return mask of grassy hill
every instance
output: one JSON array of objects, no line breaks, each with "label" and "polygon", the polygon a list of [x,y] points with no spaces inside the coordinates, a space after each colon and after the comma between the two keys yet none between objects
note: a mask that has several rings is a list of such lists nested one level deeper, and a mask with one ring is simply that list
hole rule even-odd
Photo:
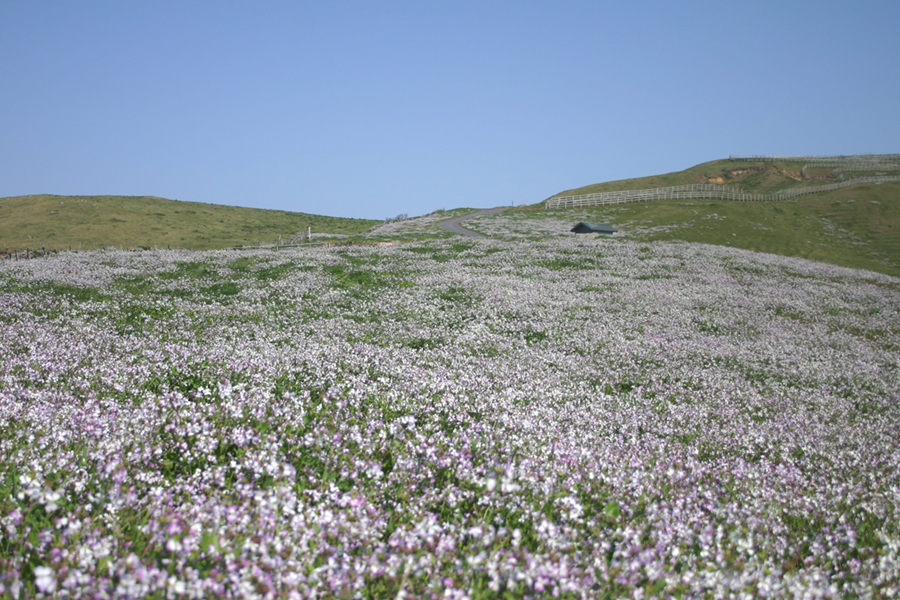
[{"label": "grassy hill", "polygon": [[[648,240],[679,240],[735,247],[751,250],[806,258],[823,262],[900,276],[900,183],[865,184],[778,202],[756,202],[748,203],[698,199],[661,201],[547,211],[541,210],[542,204],[530,206],[534,217],[569,218],[573,221],[586,220],[609,222],[630,236]],[[756,193],[763,193],[801,186],[823,185],[824,180],[802,181],[800,175],[802,163],[790,162],[759,163],[716,160],[674,173],[591,185],[560,192],[560,196],[622,190],[653,188],[714,181]]]},{"label": "grassy hill", "polygon": [[[566,190],[554,195],[559,196],[577,195],[613,191],[646,189],[704,183],[717,183],[739,188],[749,193],[769,193],[797,187],[813,187],[837,181],[835,177],[831,175],[832,169],[811,169],[810,174],[818,178],[806,180],[800,174],[805,162],[799,161],[754,162],[724,159],[703,163],[679,172],[594,184]],[[857,172],[844,170],[845,177],[874,175],[874,172]],[[887,170],[878,172],[890,175],[900,175],[900,170]]]},{"label": "grassy hill", "polygon": [[268,210],[178,201],[149,196],[75,196],[33,195],[0,198],[0,251],[10,248],[38,248],[43,243],[57,249],[116,246],[133,247],[137,246],[200,249],[211,249],[276,242],[280,237],[285,240],[311,227],[313,232],[352,235],[364,232],[381,221],[331,217],[276,210]]},{"label": "grassy hill", "polygon": [[[547,211],[539,204],[508,211],[505,215],[479,221],[535,222],[534,237],[551,230],[533,220],[555,221],[555,234],[562,234],[580,220],[609,222],[631,239],[700,242],[797,257],[900,276],[900,183],[860,185],[783,201],[745,203],[703,199],[661,201]],[[115,246],[174,247],[194,249],[213,249],[286,240],[311,226],[313,232],[350,236],[348,240],[360,240],[362,234],[381,221],[329,217],[281,211],[222,206],[149,197],[42,195],[0,198],[0,249],[51,246],[57,249]],[[800,162],[759,162],[716,160],[673,173],[597,184],[566,190],[559,196],[715,182],[757,193],[827,183],[822,180],[802,180]],[[449,235],[431,221],[417,228],[420,218],[403,223],[403,231],[385,231],[385,237],[410,239]],[[819,177],[831,177],[831,168],[811,172]],[[489,234],[503,238],[503,225]]]}]

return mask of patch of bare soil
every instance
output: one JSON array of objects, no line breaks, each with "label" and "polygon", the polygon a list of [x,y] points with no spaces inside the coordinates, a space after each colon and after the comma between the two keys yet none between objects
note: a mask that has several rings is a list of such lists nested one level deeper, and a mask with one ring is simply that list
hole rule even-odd
[{"label": "patch of bare soil", "polygon": [[751,168],[736,169],[724,171],[724,177],[735,180],[740,179],[746,175],[762,171],[765,169],[761,167],[749,167]]},{"label": "patch of bare soil", "polygon": [[782,169],[781,172],[784,176],[788,177],[796,181],[800,181],[800,182],[804,181],[801,171],[797,171]]},{"label": "patch of bare soil", "polygon": [[783,189],[791,178],[786,175],[777,167],[773,166],[762,168],[754,168],[734,170],[726,172],[726,176],[730,176],[730,182],[749,191],[761,193]]}]

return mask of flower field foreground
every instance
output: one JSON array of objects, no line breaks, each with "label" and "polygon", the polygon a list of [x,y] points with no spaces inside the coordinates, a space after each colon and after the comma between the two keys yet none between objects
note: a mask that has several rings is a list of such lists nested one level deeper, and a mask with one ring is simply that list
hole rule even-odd
[{"label": "flower field foreground", "polygon": [[91,252],[0,265],[0,595],[16,598],[568,598],[897,597],[900,570],[900,279],[799,260],[702,245],[566,238],[542,242],[440,241],[392,246],[205,252]]}]

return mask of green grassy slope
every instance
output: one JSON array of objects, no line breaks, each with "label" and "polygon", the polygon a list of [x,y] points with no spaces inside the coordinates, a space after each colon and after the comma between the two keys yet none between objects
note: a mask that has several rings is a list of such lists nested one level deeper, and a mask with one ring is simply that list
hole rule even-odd
[{"label": "green grassy slope", "polygon": [[115,246],[133,247],[137,246],[210,249],[275,242],[280,238],[286,239],[311,227],[313,232],[352,235],[364,232],[381,221],[330,217],[283,211],[247,208],[170,200],[156,197],[34,195],[0,198],[0,251],[10,248],[37,248],[42,243],[57,249]]},{"label": "green grassy slope", "polygon": [[[900,276],[900,183],[860,185],[824,193],[801,196],[789,201],[744,203],[715,200],[658,201],[541,212],[548,216],[571,216],[579,220],[606,221],[633,237],[649,240],[679,240],[729,246],[814,260]],[[644,189],[702,183],[718,183],[753,193],[768,193],[790,188],[822,185],[836,181],[829,169],[812,169],[812,173],[827,179],[801,180],[802,161],[757,162],[723,159],[700,164],[679,172],[589,185],[560,192],[557,196],[578,195],[610,191]],[[868,176],[875,172],[845,172],[845,177]],[[531,210],[542,208],[542,203],[525,208]],[[887,175],[900,175],[899,171],[886,171]]]},{"label": "green grassy slope", "polygon": [[900,277],[900,183],[886,183],[879,185],[861,185],[779,202],[735,202],[712,200],[657,201],[550,211],[531,210],[532,217],[571,218],[573,222],[587,220],[611,223],[632,239],[653,240],[678,240],[728,246],[789,256],[795,256],[855,268],[859,267]]}]

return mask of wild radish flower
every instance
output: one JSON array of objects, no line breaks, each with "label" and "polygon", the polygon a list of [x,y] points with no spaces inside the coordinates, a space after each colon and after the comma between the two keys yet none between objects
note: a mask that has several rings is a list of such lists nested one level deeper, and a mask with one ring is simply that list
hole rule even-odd
[{"label": "wild radish flower", "polygon": [[47,593],[53,593],[56,589],[56,579],[54,570],[52,568],[43,566],[34,567],[35,585],[40,591]]},{"label": "wild radish flower", "polygon": [[517,492],[523,488],[513,479],[505,475],[501,482],[501,493],[508,494]]},{"label": "wild radish flower", "polygon": [[57,502],[61,499],[62,495],[58,492],[52,491],[45,494],[42,499],[42,505],[43,503],[47,512],[53,512],[58,508]]}]

